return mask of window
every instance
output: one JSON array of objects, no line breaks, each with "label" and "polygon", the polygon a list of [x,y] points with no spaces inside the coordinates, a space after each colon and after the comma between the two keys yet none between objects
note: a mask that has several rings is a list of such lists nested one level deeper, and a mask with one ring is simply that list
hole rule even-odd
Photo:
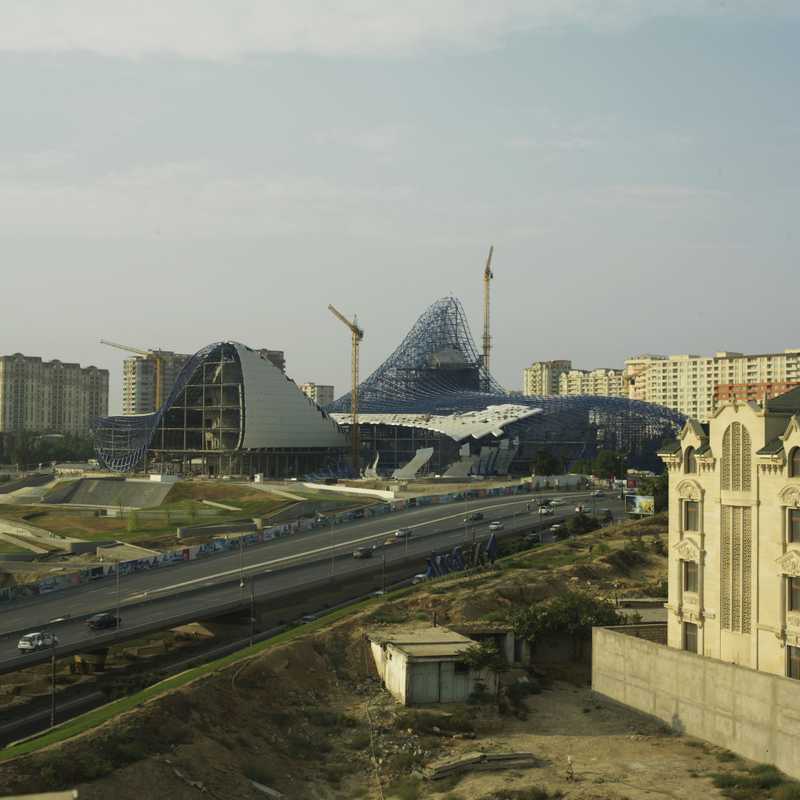
[{"label": "window", "polygon": [[800,679],[800,648],[792,646],[787,646],[787,676],[794,679]]},{"label": "window", "polygon": [[699,501],[684,501],[684,530],[689,531],[699,531]]},{"label": "window", "polygon": [[800,579],[795,577],[787,578],[787,607],[789,611],[800,611]]},{"label": "window", "polygon": [[695,453],[695,449],[693,447],[689,447],[685,452],[685,473],[697,473],[697,465]]},{"label": "window", "polygon": [[685,561],[683,564],[683,591],[696,593],[698,590],[699,577],[698,570],[698,564],[691,561]]},{"label": "window", "polygon": [[789,461],[789,477],[800,477],[800,447],[794,447],[790,454]]},{"label": "window", "polygon": [[789,542],[800,542],[800,509],[792,508],[788,510],[787,530]]},{"label": "window", "polygon": [[469,666],[466,662],[456,661],[454,664],[454,674],[468,674],[470,670]]},{"label": "window", "polygon": [[683,649],[689,652],[696,653],[698,652],[697,646],[698,632],[697,625],[692,623],[684,623],[683,628]]}]

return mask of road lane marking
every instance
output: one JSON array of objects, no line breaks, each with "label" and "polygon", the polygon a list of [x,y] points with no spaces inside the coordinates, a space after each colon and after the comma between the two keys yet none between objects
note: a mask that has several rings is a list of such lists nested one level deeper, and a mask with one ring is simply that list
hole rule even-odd
[{"label": "road lane marking", "polygon": [[[283,564],[290,561],[301,559],[340,548],[350,547],[382,537],[384,537],[398,529],[394,527],[390,530],[347,541],[307,550],[302,553],[286,556],[255,564],[246,565],[241,568],[236,568],[205,576],[150,590],[146,594],[152,595],[199,584],[216,579],[240,575],[248,571],[256,570],[267,566]],[[463,517],[464,511],[433,520],[403,527],[414,528],[420,528],[440,523],[454,518]],[[501,503],[472,510],[477,511],[486,511],[502,506],[512,506],[530,502],[530,498],[513,502]]]}]

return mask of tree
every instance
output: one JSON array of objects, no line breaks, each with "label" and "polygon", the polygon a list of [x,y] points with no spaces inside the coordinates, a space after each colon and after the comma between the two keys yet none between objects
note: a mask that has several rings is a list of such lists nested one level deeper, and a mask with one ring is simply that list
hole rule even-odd
[{"label": "tree", "polygon": [[603,478],[623,478],[626,469],[624,455],[608,450],[601,450],[597,455],[593,463],[593,474]]},{"label": "tree", "polygon": [[492,641],[486,640],[469,647],[461,656],[470,668],[478,672],[488,670],[494,674],[496,679],[496,691],[499,695],[499,676],[509,670],[509,665]]},{"label": "tree", "polygon": [[139,521],[138,514],[133,510],[128,512],[127,519],[127,531],[130,533],[136,532],[139,527]]},{"label": "tree", "polygon": [[644,495],[652,495],[654,498],[655,512],[657,513],[668,509],[668,477],[666,472],[653,478],[645,478],[641,480],[639,484],[638,493]]},{"label": "tree", "polygon": [[545,602],[520,608],[511,613],[511,623],[515,634],[532,643],[543,637],[562,634],[573,637],[576,655],[580,652],[582,640],[590,634],[592,627],[621,624],[625,620],[619,615],[610,601],[581,591],[567,590]]},{"label": "tree", "polygon": [[538,450],[534,459],[533,466],[534,474],[538,476],[555,475],[560,474],[561,470],[561,465],[558,459],[548,450]]},{"label": "tree", "polygon": [[599,528],[600,524],[596,517],[590,516],[584,513],[579,513],[567,519],[566,527],[569,534],[578,535],[590,532]]}]

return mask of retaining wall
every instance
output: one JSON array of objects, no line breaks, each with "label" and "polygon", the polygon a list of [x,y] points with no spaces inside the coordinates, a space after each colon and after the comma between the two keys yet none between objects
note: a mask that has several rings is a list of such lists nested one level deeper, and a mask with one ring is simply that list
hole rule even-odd
[{"label": "retaining wall", "polygon": [[595,692],[664,721],[677,731],[697,737],[759,762],[771,763],[795,778],[800,778],[800,682],[672,648],[623,633],[613,628],[594,628],[593,633],[592,685]]}]

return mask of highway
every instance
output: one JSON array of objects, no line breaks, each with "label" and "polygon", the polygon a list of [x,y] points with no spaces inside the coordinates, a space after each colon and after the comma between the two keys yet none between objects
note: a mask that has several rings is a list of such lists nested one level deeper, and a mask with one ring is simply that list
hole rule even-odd
[{"label": "highway", "polygon": [[[93,633],[86,627],[85,616],[101,611],[113,611],[117,602],[116,580],[107,577],[94,583],[5,607],[0,622],[0,673],[48,659],[50,653],[20,655],[16,647],[20,632],[47,629],[59,636],[58,656],[118,641],[161,628],[247,606],[252,591],[259,602],[307,587],[309,591],[331,580],[342,583],[357,574],[380,573],[385,555],[387,567],[406,562],[418,567],[431,552],[451,549],[454,545],[488,537],[490,520],[504,521],[504,534],[552,523],[572,513],[578,503],[591,505],[588,492],[486,498],[441,506],[429,506],[299,534],[230,553],[122,577],[119,596],[123,625],[119,631]],[[539,517],[536,505],[544,497],[564,497],[565,503],[553,516]],[[407,542],[382,545],[400,526],[412,528],[413,535]],[[378,544],[373,558],[353,560],[352,552],[357,546]],[[596,499],[596,505],[611,508],[617,517],[621,512],[618,499],[608,496]],[[465,513],[484,512],[484,520],[464,526]],[[49,625],[51,619],[69,617],[66,621]]]}]

